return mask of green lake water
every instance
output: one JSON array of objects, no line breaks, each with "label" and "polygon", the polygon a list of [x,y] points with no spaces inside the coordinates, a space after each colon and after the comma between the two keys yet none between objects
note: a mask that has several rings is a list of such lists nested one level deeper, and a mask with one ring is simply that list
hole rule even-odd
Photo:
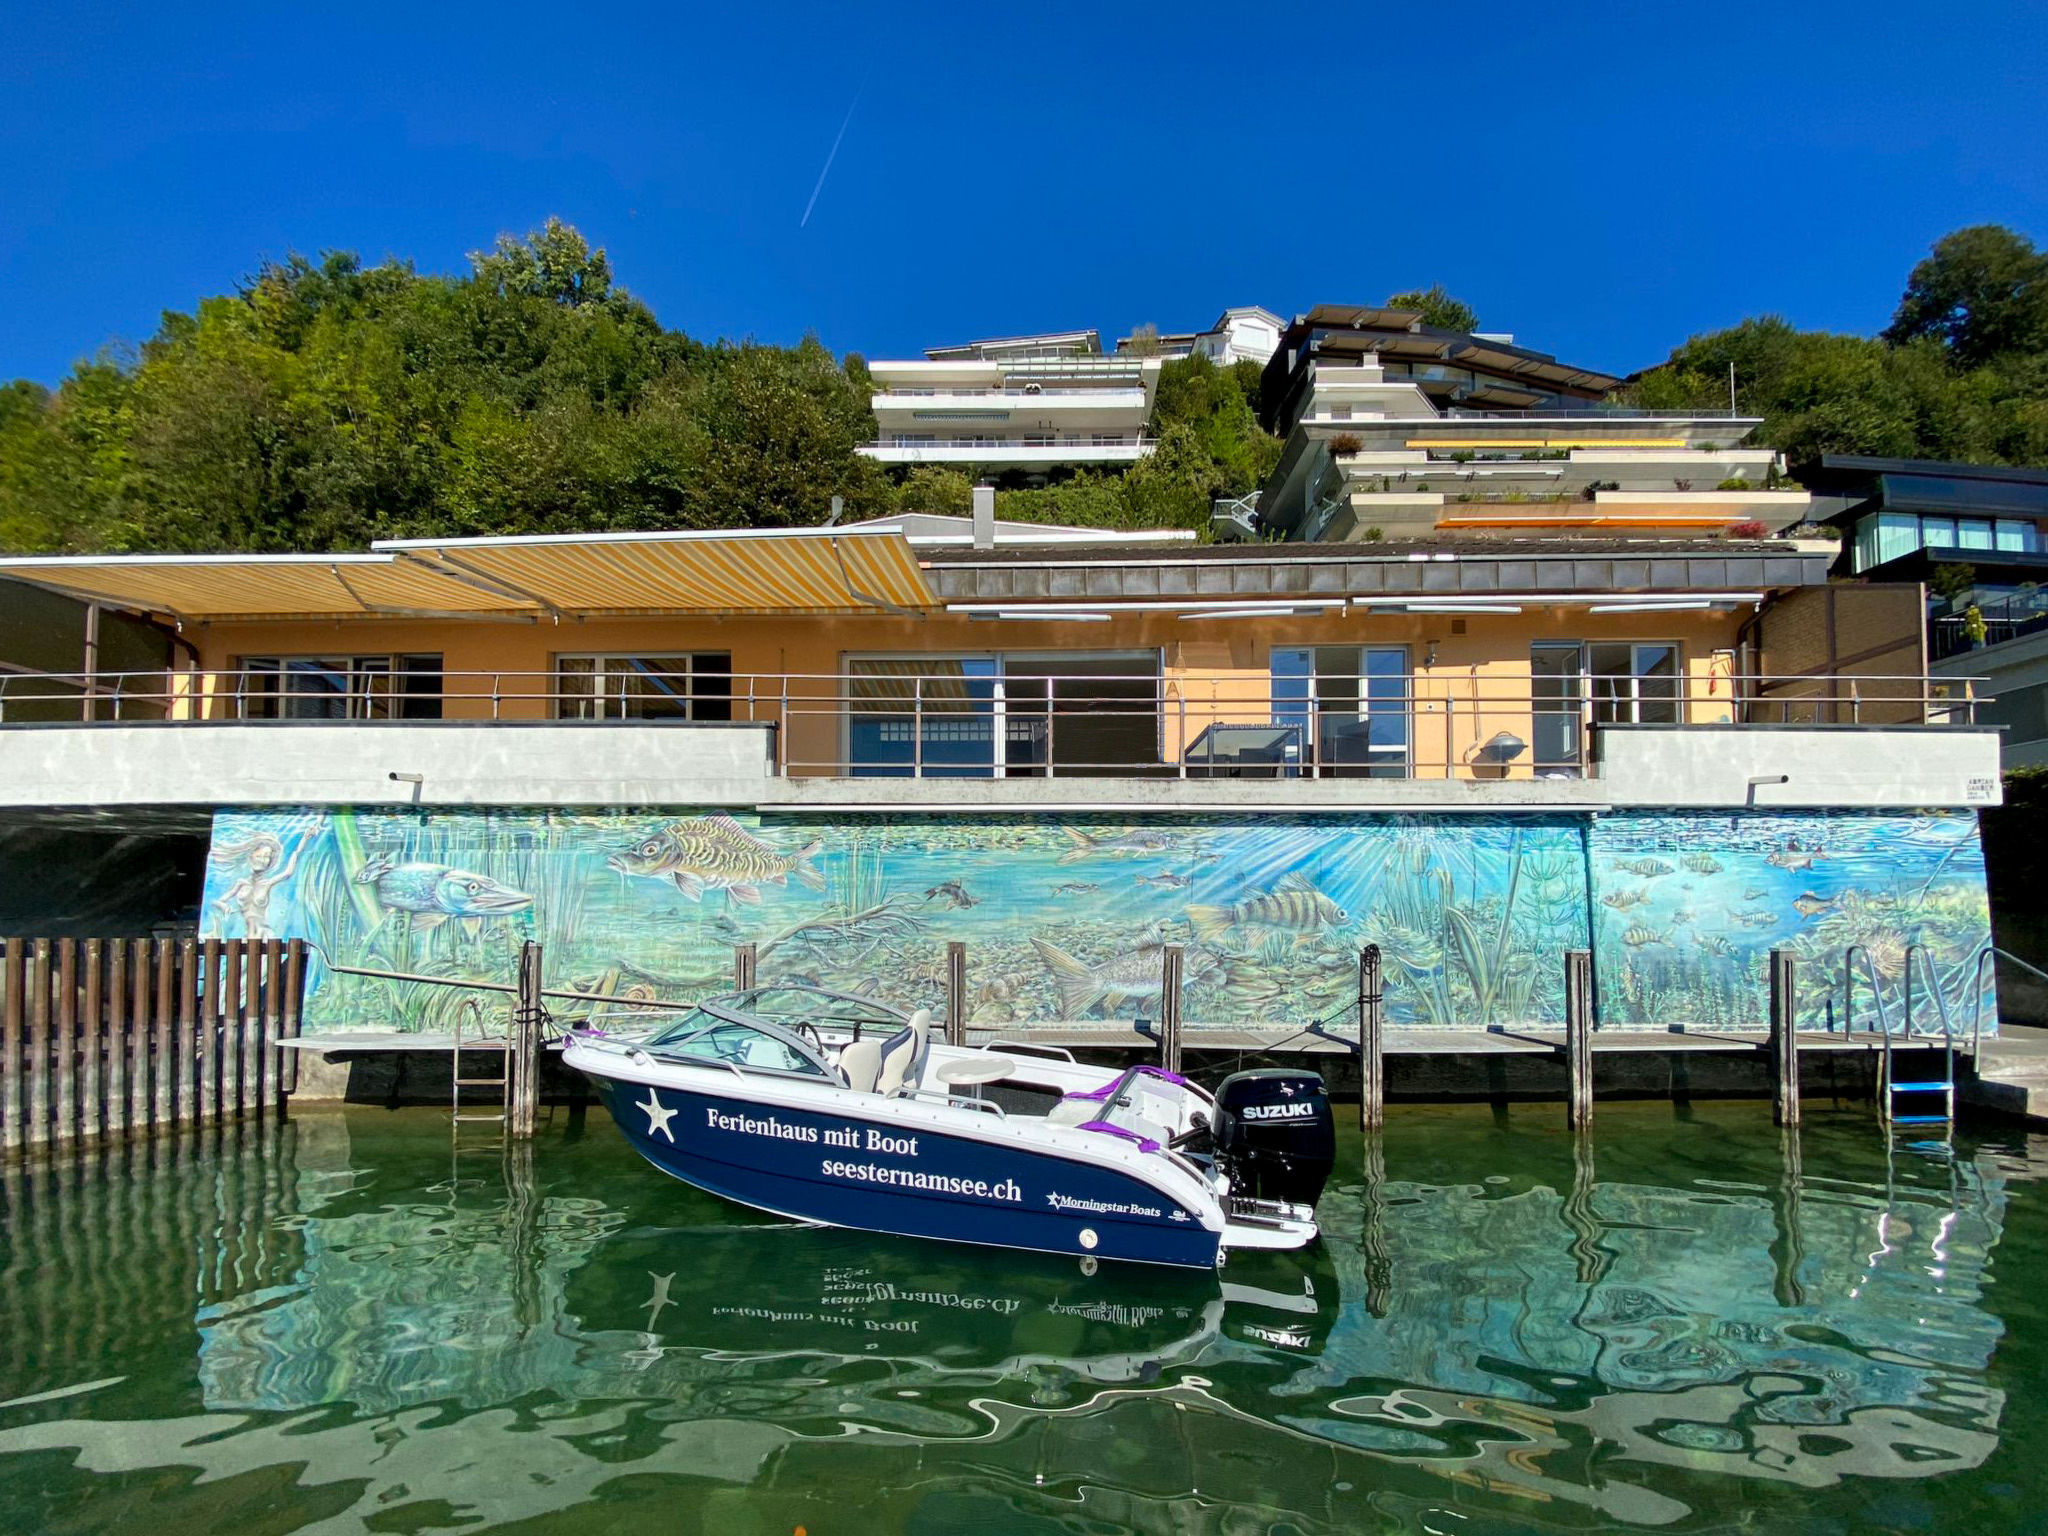
[{"label": "green lake water", "polygon": [[1345,1137],[1315,1252],[1232,1262],[1219,1277],[1110,1268],[794,1227],[741,1212],[647,1170],[601,1117],[558,1110],[531,1146],[506,1155],[473,1127],[453,1152],[445,1111],[350,1109],[40,1164],[0,1178],[0,1531],[258,1535],[296,1531],[796,1532],[1487,1532],[1597,1529],[2024,1532],[2048,1520],[2048,1141],[2002,1129],[1890,1152],[1868,1111],[1821,1112],[1794,1140],[1752,1104],[1601,1106],[1598,1133],[1574,1145],[1558,1108],[1395,1108],[1383,1139]]}]

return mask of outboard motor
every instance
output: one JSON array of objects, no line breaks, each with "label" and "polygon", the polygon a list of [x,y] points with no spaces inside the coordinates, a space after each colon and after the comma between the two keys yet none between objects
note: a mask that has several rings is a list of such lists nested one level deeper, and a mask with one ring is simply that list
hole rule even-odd
[{"label": "outboard motor", "polygon": [[1230,1176],[1233,1195],[1314,1205],[1332,1171],[1335,1154],[1334,1118],[1322,1078],[1316,1073],[1291,1069],[1263,1069],[1236,1073],[1226,1078],[1215,1091],[1214,1155],[1219,1168]]}]

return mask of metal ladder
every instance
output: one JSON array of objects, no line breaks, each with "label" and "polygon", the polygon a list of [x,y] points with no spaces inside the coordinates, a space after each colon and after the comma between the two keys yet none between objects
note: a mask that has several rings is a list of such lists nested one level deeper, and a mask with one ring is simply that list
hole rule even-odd
[{"label": "metal ladder", "polygon": [[[465,998],[457,1010],[451,1052],[451,1125],[459,1135],[461,1126],[468,1124],[496,1124],[503,1130],[508,1122],[512,1100],[512,1051],[510,1038],[496,1039],[480,1036],[465,1044],[464,1023],[473,1019],[480,1030],[483,1023],[482,1008],[471,998]],[[466,1078],[462,1075],[462,1055],[464,1050],[497,1050],[500,1062],[498,1075]],[[463,1088],[496,1088],[499,1096],[495,1110],[464,1112],[462,1105]]]},{"label": "metal ladder", "polygon": [[[1883,1036],[1879,1105],[1887,1126],[1953,1125],[1955,1114],[1955,1034],[1931,956],[1924,946],[1913,944],[1906,949],[1902,1031],[1896,1036],[1887,1023]],[[1942,1069],[1939,1077],[1908,1081],[1898,1081],[1893,1056],[1901,1038],[1906,1048],[1914,1048],[1914,1041],[1925,1038],[1930,1048],[1935,1039],[1915,1035],[1914,992],[1915,958],[1935,1001],[1941,1028]],[[1898,1113],[1896,1095],[1920,1095],[1924,1099],[1940,1095],[1940,1112]]]}]

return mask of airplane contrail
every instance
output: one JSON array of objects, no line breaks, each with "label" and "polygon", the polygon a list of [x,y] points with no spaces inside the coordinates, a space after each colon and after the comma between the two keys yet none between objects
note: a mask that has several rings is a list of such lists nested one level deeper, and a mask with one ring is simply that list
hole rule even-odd
[{"label": "airplane contrail", "polygon": [[800,221],[800,229],[805,227],[836,157],[838,151],[864,88],[864,84],[857,90],[834,141]]}]

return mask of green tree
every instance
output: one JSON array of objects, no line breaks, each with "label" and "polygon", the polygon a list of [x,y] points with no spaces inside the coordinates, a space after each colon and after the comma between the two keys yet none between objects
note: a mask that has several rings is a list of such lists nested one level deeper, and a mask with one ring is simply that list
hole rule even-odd
[{"label": "green tree", "polygon": [[2013,353],[2038,353],[2048,348],[2048,256],[2022,236],[2000,225],[1979,225],[1956,231],[1938,240],[1929,256],[1915,266],[1885,339],[1898,345],[1929,337],[1942,344],[1959,367],[1973,367]]},{"label": "green tree", "polygon": [[1439,282],[1427,289],[1407,291],[1393,295],[1386,301],[1386,308],[1420,311],[1424,323],[1441,329],[1466,333],[1476,331],[1479,322],[1476,312],[1468,305],[1450,295]]}]

